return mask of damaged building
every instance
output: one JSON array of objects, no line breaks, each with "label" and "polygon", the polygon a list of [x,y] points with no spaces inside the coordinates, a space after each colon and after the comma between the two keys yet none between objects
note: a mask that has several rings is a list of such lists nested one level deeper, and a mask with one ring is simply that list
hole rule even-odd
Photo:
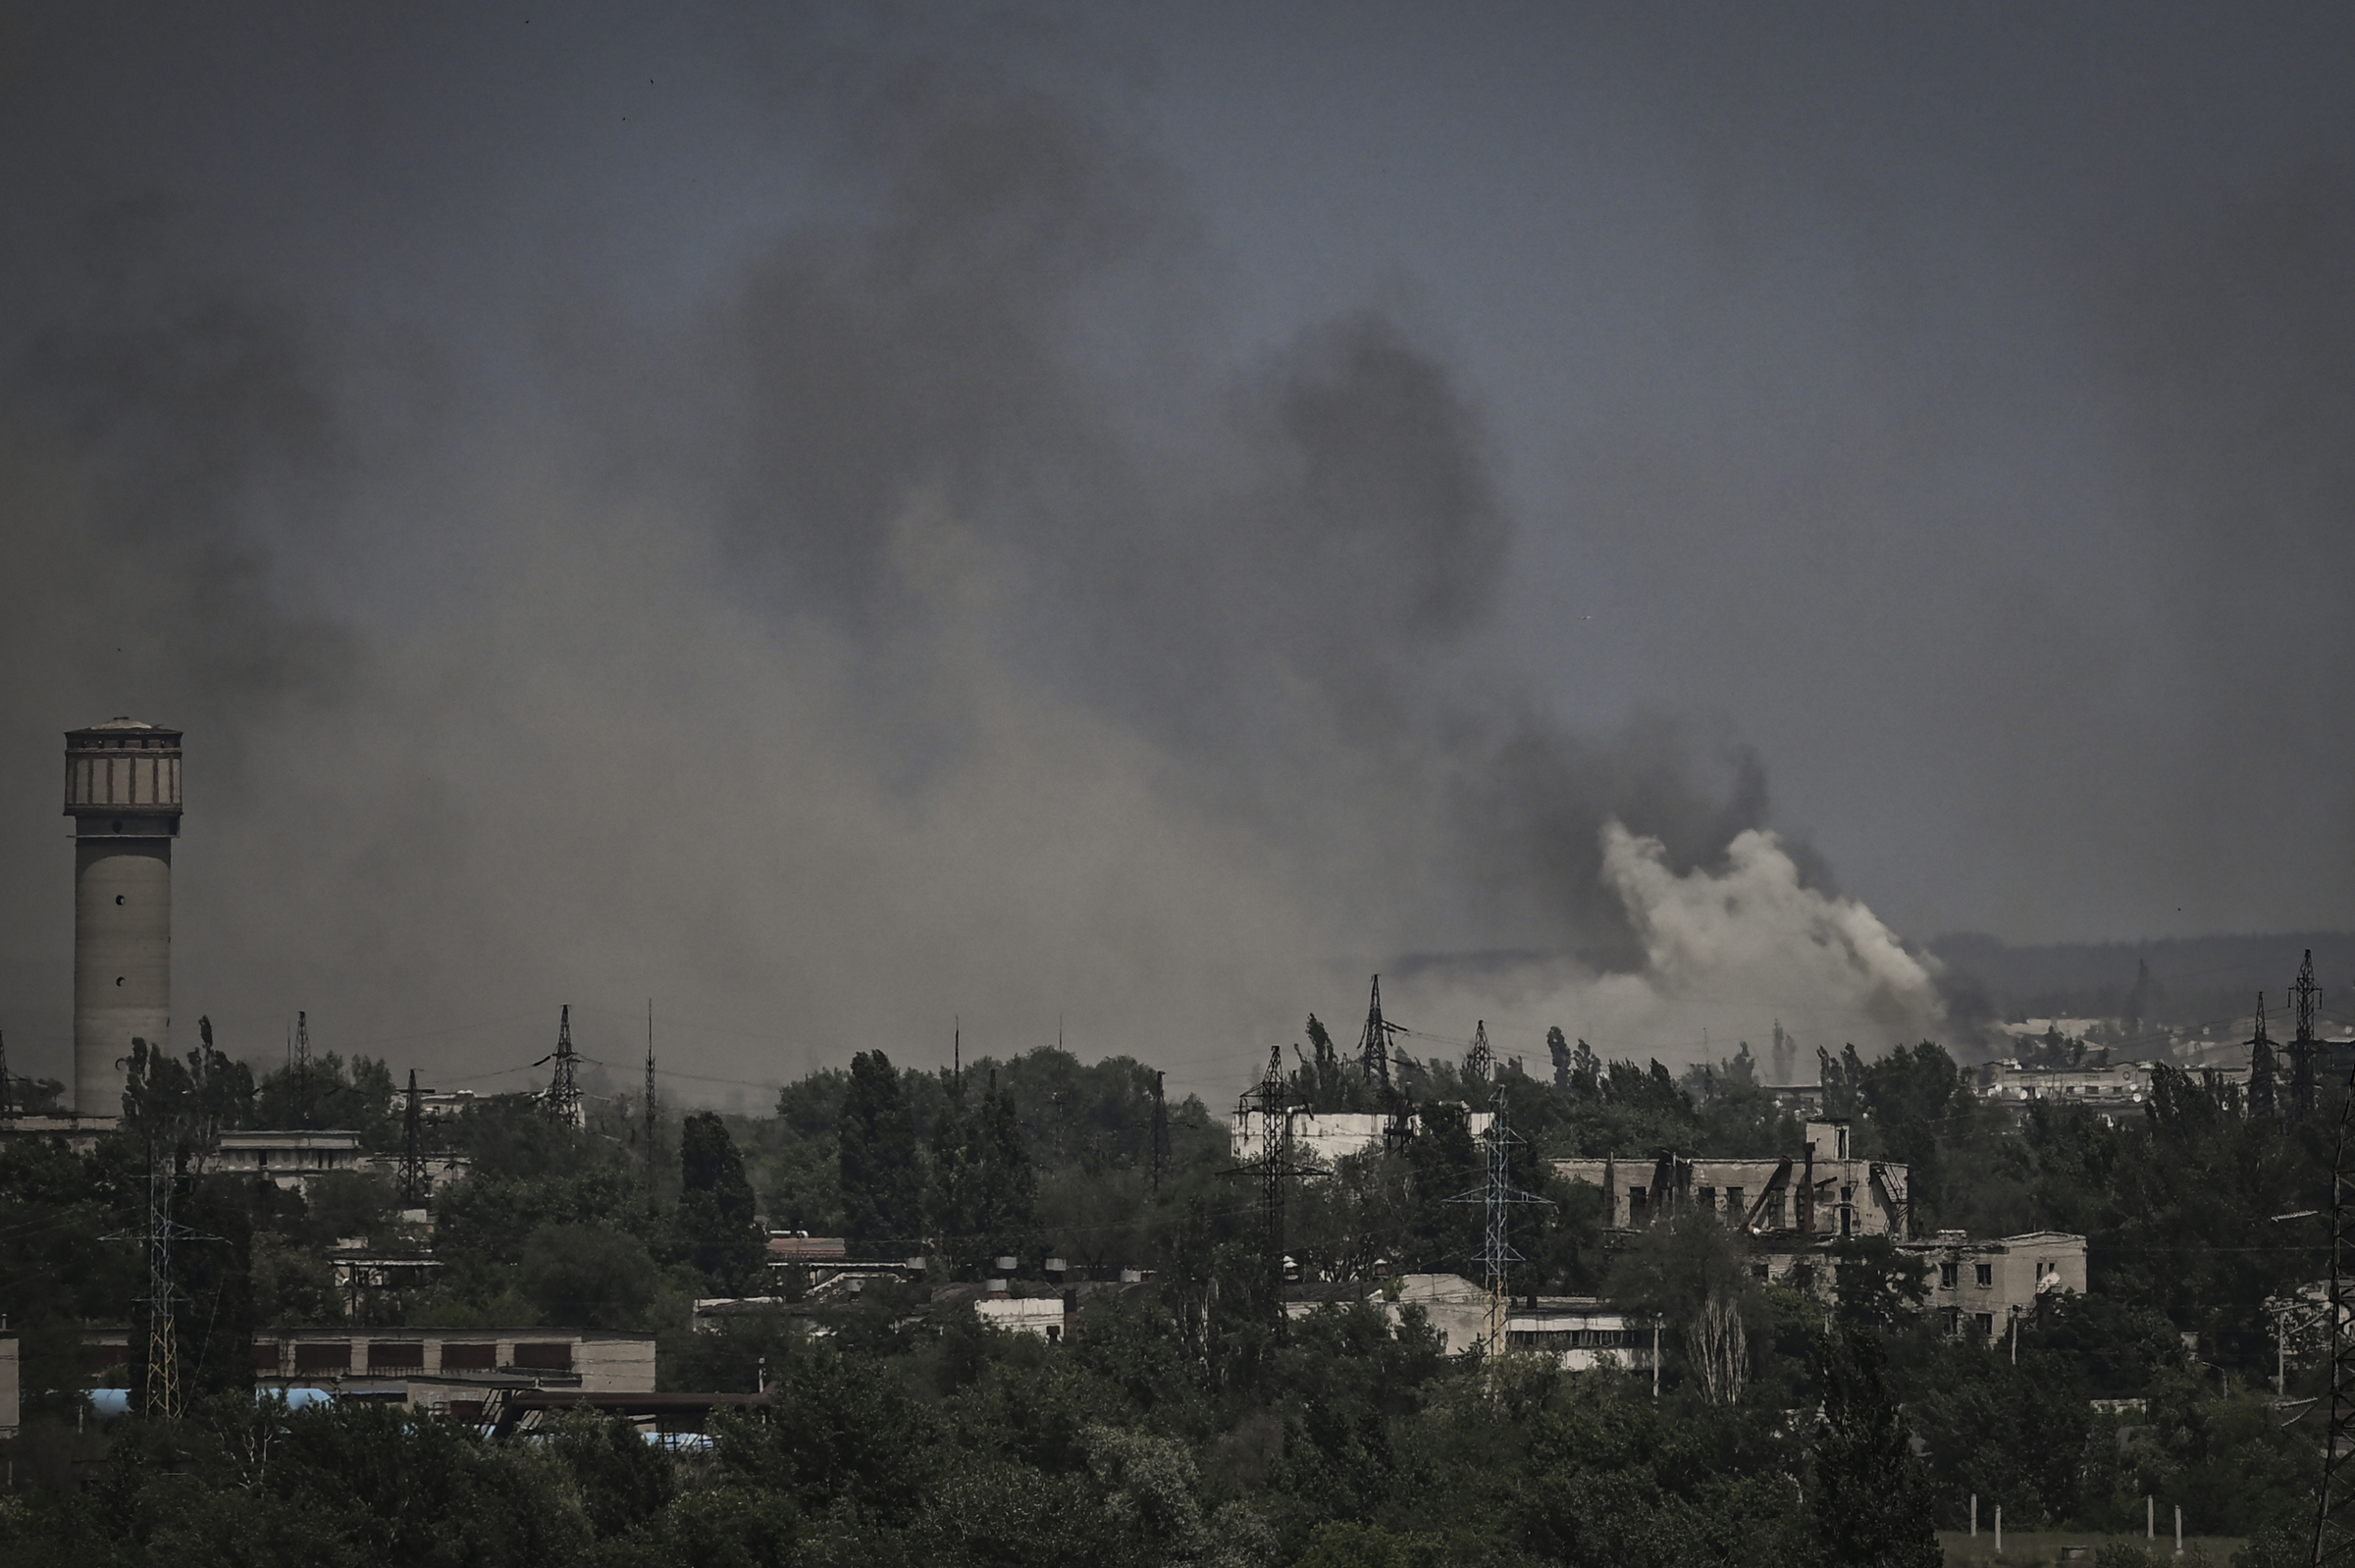
[{"label": "damaged building", "polygon": [[1911,1229],[1907,1167],[1902,1163],[1855,1158],[1847,1121],[1819,1120],[1806,1123],[1805,1147],[1796,1155],[1758,1159],[1693,1158],[1664,1152],[1652,1159],[1561,1159],[1551,1162],[1556,1176],[1599,1187],[1605,1196],[1611,1229],[1640,1230],[1693,1212],[1716,1215],[1729,1227],[1754,1234],[1838,1239],[1882,1235],[1904,1238]]}]

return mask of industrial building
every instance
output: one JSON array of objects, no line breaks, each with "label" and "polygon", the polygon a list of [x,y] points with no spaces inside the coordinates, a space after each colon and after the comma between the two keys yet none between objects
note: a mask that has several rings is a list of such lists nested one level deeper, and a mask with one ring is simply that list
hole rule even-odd
[{"label": "industrial building", "polygon": [[[1387,1143],[1412,1138],[1420,1129],[1423,1111],[1412,1108],[1399,1117],[1377,1113],[1336,1113],[1278,1112],[1272,1114],[1245,1108],[1236,1114],[1230,1129],[1230,1151],[1237,1164],[1252,1164],[1263,1157],[1271,1124],[1277,1122],[1293,1158],[1313,1157],[1328,1168],[1344,1157],[1383,1149]],[[1475,1137],[1485,1136],[1492,1120],[1490,1111],[1468,1111],[1469,1127]]]},{"label": "industrial building", "polygon": [[[309,1180],[324,1174],[342,1172],[399,1177],[402,1157],[396,1153],[372,1152],[361,1149],[361,1134],[354,1129],[267,1129],[225,1132],[220,1135],[217,1148],[205,1157],[209,1170],[268,1180],[282,1190],[303,1191]],[[465,1156],[445,1153],[420,1153],[421,1170],[429,1186],[464,1176],[469,1164]]]},{"label": "industrial building", "polygon": [[1942,1230],[1930,1239],[1901,1243],[1901,1250],[1927,1263],[1925,1308],[1935,1315],[1949,1334],[1998,1335],[2017,1317],[2032,1316],[2040,1300],[2087,1291],[2087,1237],[2055,1231],[2035,1231],[1994,1240],[1973,1241],[1962,1230]]},{"label": "industrial building", "polygon": [[[343,1398],[382,1401],[467,1421],[481,1420],[488,1400],[506,1390],[563,1389],[595,1394],[651,1394],[655,1384],[655,1342],[653,1334],[547,1328],[359,1330],[341,1328],[292,1330],[257,1335],[252,1345],[254,1379],[259,1388],[326,1388]],[[131,1363],[131,1333],[119,1329],[84,1333],[84,1363],[96,1374]]]},{"label": "industrial building", "polygon": [[1565,1159],[1551,1162],[1557,1176],[1600,1187],[1606,1198],[1609,1228],[1621,1230],[1644,1229],[1689,1212],[1713,1213],[1732,1228],[1757,1233],[1781,1233],[1838,1239],[1879,1235],[1906,1236],[1911,1225],[1906,1165],[1854,1157],[1849,1124],[1834,1120],[1806,1123],[1804,1151],[1777,1159],[1704,1159],[1663,1154],[1651,1160]]},{"label": "industrial building", "polygon": [[[1656,1327],[1650,1320],[1613,1308],[1593,1297],[1516,1297],[1504,1320],[1507,1351],[1548,1355],[1565,1371],[1582,1372],[1605,1368],[1649,1373],[1658,1353]],[[1447,1355],[1460,1356],[1480,1348],[1488,1331],[1489,1295],[1483,1283],[1452,1274],[1410,1274],[1392,1281],[1308,1282],[1287,1287],[1285,1311],[1294,1320],[1306,1317],[1325,1306],[1372,1301],[1394,1326],[1408,1307],[1420,1309]]]}]

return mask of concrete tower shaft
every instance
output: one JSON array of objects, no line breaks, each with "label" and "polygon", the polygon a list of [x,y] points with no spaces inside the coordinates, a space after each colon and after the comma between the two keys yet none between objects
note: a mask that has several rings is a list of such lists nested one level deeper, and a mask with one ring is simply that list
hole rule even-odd
[{"label": "concrete tower shaft", "polygon": [[171,852],[182,814],[182,734],[120,716],[107,723],[67,733],[65,812],[76,821],[75,1109],[78,1117],[119,1117],[127,1059],[134,1037],[168,1049],[170,1020]]}]

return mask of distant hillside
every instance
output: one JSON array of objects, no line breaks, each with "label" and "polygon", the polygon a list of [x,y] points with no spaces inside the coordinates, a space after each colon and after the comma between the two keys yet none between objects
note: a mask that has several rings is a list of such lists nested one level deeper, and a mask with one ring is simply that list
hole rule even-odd
[{"label": "distant hillside", "polygon": [[1950,993],[1967,998],[1975,988],[1995,1017],[2118,1017],[2135,1014],[2154,1022],[2195,1024],[2246,1019],[2263,991],[2270,1019],[2280,1019],[2304,953],[2312,950],[2327,1032],[2342,1032],[2355,1023],[2355,932],[2319,931],[2261,935],[2015,946],[1985,935],[1965,933],[1936,938],[1927,946],[1947,966]]}]

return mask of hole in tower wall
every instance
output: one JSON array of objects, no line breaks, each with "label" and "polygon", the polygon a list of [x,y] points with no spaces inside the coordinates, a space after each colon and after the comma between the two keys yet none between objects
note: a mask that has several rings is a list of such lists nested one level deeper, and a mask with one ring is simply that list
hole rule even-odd
[{"label": "hole in tower wall", "polygon": [[114,902],[119,907],[126,905],[126,897],[123,895],[116,895]]},{"label": "hole in tower wall", "polygon": [[124,977],[118,976],[115,982],[116,986],[120,987],[124,986],[126,982]]}]

